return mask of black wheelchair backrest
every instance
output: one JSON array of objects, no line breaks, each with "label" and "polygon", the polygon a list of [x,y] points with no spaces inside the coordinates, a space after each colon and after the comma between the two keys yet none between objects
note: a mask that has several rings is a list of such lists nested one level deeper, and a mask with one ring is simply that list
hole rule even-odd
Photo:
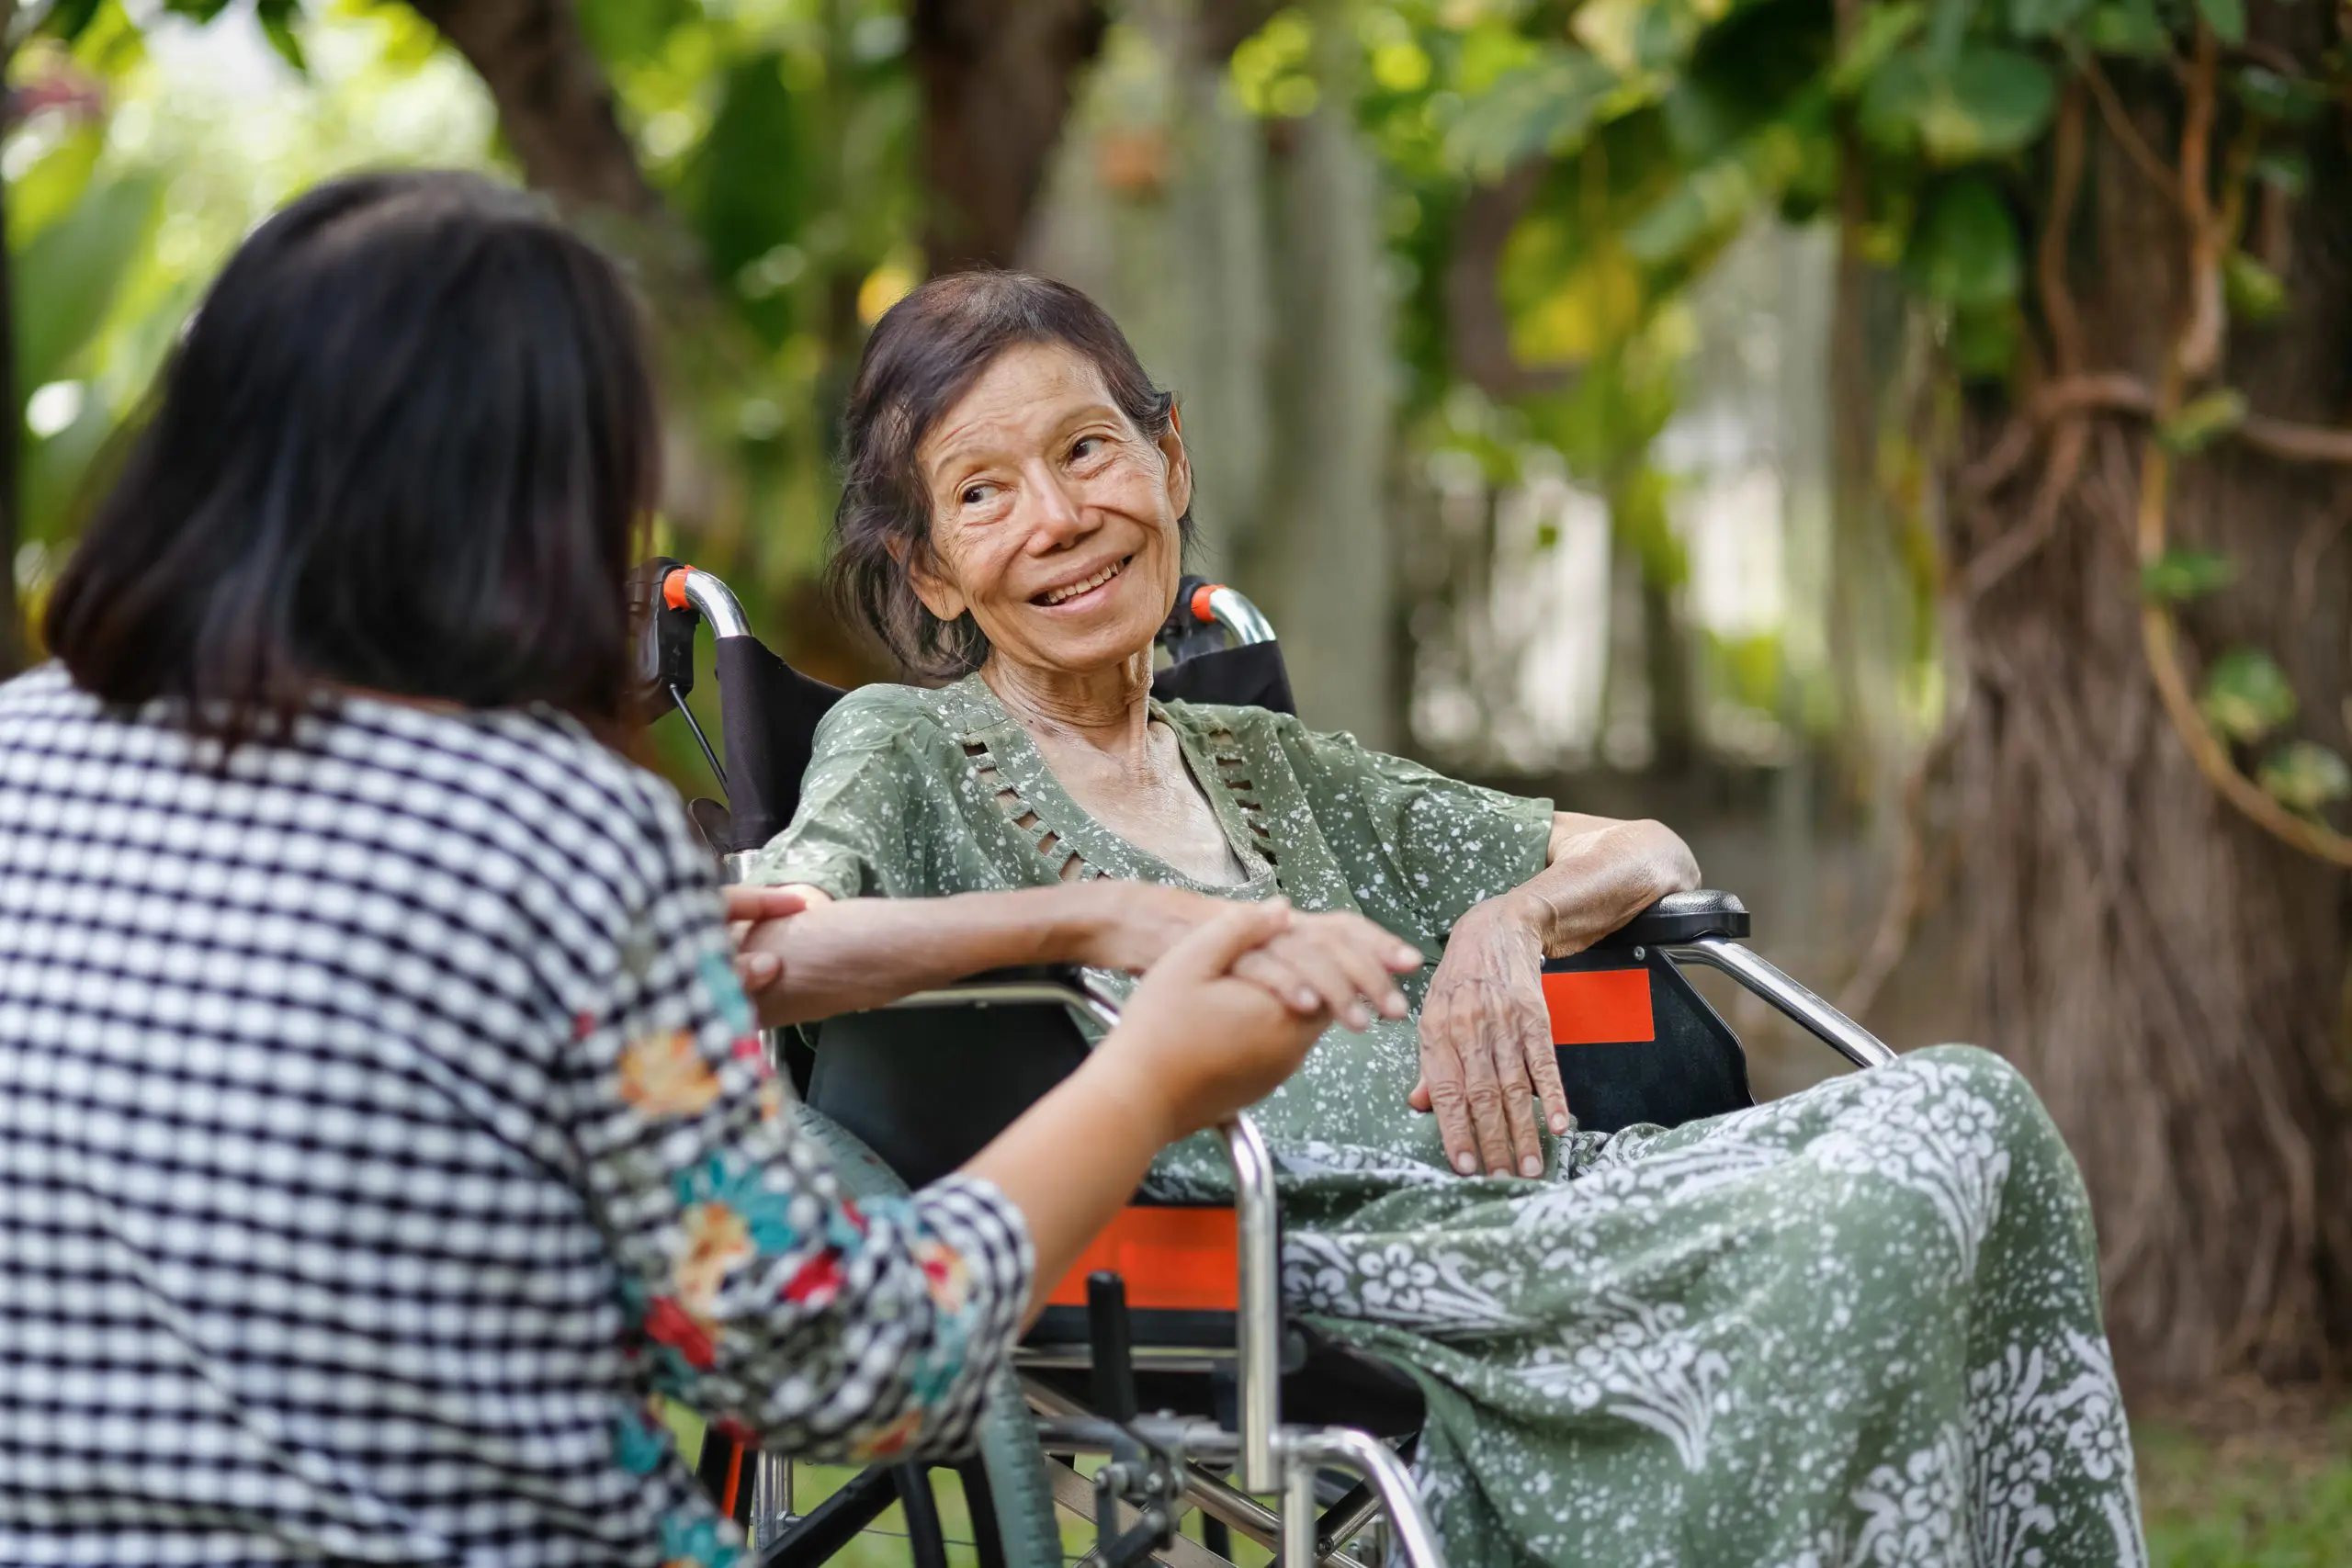
[{"label": "black wheelchair backrest", "polygon": [[[741,626],[714,625],[714,662],[723,729],[725,811],[695,813],[719,854],[758,849],[788,825],[797,809],[818,725],[844,693],[797,671]],[[1154,676],[1154,694],[1165,700],[1262,706],[1295,715],[1295,706],[1279,646],[1270,641],[1228,648],[1206,604],[1216,585],[1187,576],[1157,640],[1172,660]],[[669,558],[657,558],[639,569],[632,584],[639,602],[639,673],[649,702],[684,704],[694,684],[694,631],[703,615],[688,594],[693,569]]]}]

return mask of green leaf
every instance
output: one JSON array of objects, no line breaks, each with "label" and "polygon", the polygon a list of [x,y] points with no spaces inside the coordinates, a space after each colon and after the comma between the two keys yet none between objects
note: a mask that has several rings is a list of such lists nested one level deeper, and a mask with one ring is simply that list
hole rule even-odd
[{"label": "green leaf", "polygon": [[2003,303],[2015,296],[2021,278],[2019,244],[2013,220],[1990,180],[1967,175],[1942,182],[1930,193],[1904,258],[1904,268],[1914,288],[1928,299],[1962,309],[1981,309]]},{"label": "green leaf", "polygon": [[2274,319],[2285,311],[2287,303],[2285,284],[2275,273],[2245,252],[2233,252],[2224,263],[2223,276],[2226,300],[2233,314],[2249,322],[2259,322]]},{"label": "green leaf", "polygon": [[189,17],[200,22],[209,23],[227,8],[228,0],[164,0],[164,10],[169,13]]},{"label": "green leaf", "polygon": [[2256,780],[2267,792],[2290,809],[2308,815],[2316,815],[2327,806],[2352,795],[2352,772],[2342,756],[2325,746],[2305,740],[2294,740],[2278,747],[2263,762]]},{"label": "green leaf", "polygon": [[2020,339],[2021,323],[2013,301],[2005,300],[1995,306],[1960,309],[1954,311],[1948,344],[1952,362],[1964,378],[1996,379],[2005,377],[2013,366]]},{"label": "green leaf", "polygon": [[2175,547],[2142,567],[2142,592],[2152,601],[2178,604],[2229,586],[2236,578],[2234,559],[2221,552]]},{"label": "green leaf", "polygon": [[33,238],[15,259],[13,308],[17,332],[16,375],[19,400],[44,384],[62,378],[69,362],[93,337],[104,321],[124,275],[142,247],[159,208],[161,184],[147,176],[130,176],[92,187],[75,206]]},{"label": "green leaf", "polygon": [[2086,8],[2086,0],[2008,0],[2009,28],[2018,36],[2029,38],[2042,37],[2063,32],[2075,23]]},{"label": "green leaf", "polygon": [[1446,138],[1448,160],[1475,177],[1492,180],[1526,157],[1544,152],[1561,154],[1579,145],[1623,85],[1605,62],[1579,50],[1554,47],[1534,63],[1508,70],[1487,89],[1471,99]]},{"label": "green leaf", "polygon": [[2251,65],[2240,68],[2230,79],[2233,96],[2253,117],[2282,124],[2301,126],[2311,123],[2325,111],[2330,99],[2328,90],[2320,84],[2286,75],[2261,66]]},{"label": "green leaf", "polygon": [[2201,450],[2214,439],[2232,431],[2243,423],[2247,412],[2247,400],[2234,389],[2220,388],[2195,398],[2156,428],[2157,438],[2177,455],[2192,455]]},{"label": "green leaf", "polygon": [[2265,151],[2256,157],[2250,170],[2255,178],[2290,198],[2301,197],[2308,187],[2310,176],[2309,160],[2299,149],[2278,148]]},{"label": "green leaf", "polygon": [[307,77],[310,73],[305,54],[294,25],[300,16],[300,0],[259,0],[255,12],[256,18],[270,46],[297,74]]},{"label": "green leaf", "polygon": [[2246,744],[2256,743],[2294,716],[2298,705],[2294,691],[2278,664],[2266,651],[2242,647],[2222,654],[2210,669],[2199,707],[2210,725],[2229,739]]},{"label": "green leaf", "polygon": [[1902,0],[1898,3],[1868,7],[1830,72],[1829,85],[1832,94],[1842,100],[1858,93],[1900,47],[1910,40],[1926,21],[1926,7],[1917,0]]},{"label": "green leaf", "polygon": [[70,44],[80,38],[100,9],[103,0],[56,0],[40,20],[39,30]]},{"label": "green leaf", "polygon": [[2245,35],[2245,13],[2244,0],[2196,0],[2197,12],[2222,41],[2234,45],[2244,42]]},{"label": "green leaf", "polygon": [[2170,51],[2171,37],[2153,0],[2109,0],[2093,11],[2085,30],[2087,44],[2097,52],[2144,60],[2159,59]]},{"label": "green leaf", "polygon": [[76,205],[86,191],[106,141],[101,127],[85,126],[67,135],[24,171],[7,181],[6,241],[13,249],[21,250],[37,235]]},{"label": "green leaf", "polygon": [[1888,151],[1904,154],[1919,148],[1934,162],[1947,165],[2007,155],[2030,144],[2046,128],[2055,101],[2056,83],[2050,65],[2030,52],[1986,44],[1970,44],[1946,67],[1939,67],[1926,50],[1914,48],[1895,56],[1872,77],[1859,107],[1859,124],[1865,137]]}]

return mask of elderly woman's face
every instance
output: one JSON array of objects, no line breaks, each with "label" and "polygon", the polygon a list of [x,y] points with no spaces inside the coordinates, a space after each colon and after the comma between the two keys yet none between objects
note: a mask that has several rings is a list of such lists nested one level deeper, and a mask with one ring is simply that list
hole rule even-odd
[{"label": "elderly woman's face", "polygon": [[998,657],[1044,672],[1083,673],[1118,663],[1148,647],[1172,604],[1181,570],[1180,519],[1190,501],[1190,471],[1179,435],[1148,441],[1119,408],[1091,362],[1058,345],[1023,345],[1001,354],[922,441],[916,455],[931,506],[933,560],[910,563],[915,589],[932,613],[948,621],[968,609]]}]

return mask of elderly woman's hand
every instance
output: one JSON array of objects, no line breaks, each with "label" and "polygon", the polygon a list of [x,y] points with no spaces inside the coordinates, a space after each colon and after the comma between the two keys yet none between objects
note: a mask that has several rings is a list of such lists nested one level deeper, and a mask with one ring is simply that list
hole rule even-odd
[{"label": "elderly woman's hand", "polygon": [[1408,1098],[1415,1109],[1436,1113],[1450,1162],[1460,1174],[1541,1176],[1544,1160],[1533,1113],[1539,1102],[1554,1132],[1566,1132],[1569,1117],[1541,983],[1544,946],[1535,928],[1497,901],[1474,908],[1456,924],[1430,987],[1420,1018],[1422,1078]]},{"label": "elderly woman's hand", "polygon": [[[1422,962],[1419,952],[1360,914],[1294,913],[1286,928],[1241,957],[1233,967],[1234,976],[1255,984],[1300,1016],[1323,1014],[1358,1032],[1370,1026],[1375,1010],[1391,1020],[1408,1016],[1409,1005],[1392,976],[1417,969]],[[1226,899],[1158,885],[1104,879],[1084,884],[1093,917],[1082,961],[1098,967],[1146,973],[1178,942],[1232,907]]]}]

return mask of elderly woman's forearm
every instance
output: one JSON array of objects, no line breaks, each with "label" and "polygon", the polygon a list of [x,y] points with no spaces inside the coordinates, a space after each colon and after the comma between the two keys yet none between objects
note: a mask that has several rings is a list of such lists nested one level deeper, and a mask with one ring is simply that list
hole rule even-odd
[{"label": "elderly woman's forearm", "polygon": [[1547,957],[1578,952],[1622,926],[1662,896],[1699,886],[1700,869],[1687,844],[1668,828],[1654,820],[1624,821],[1564,813],[1555,815],[1544,870],[1512,892],[1492,901],[1494,916],[1521,924],[1537,937]]},{"label": "elderly woman's forearm", "polygon": [[796,916],[755,927],[746,939],[745,951],[773,953],[783,964],[784,979],[760,997],[762,1022],[772,1027],[873,1008],[916,991],[944,985],[983,970],[1024,964],[1090,962],[1099,933],[1098,908],[1080,885],[925,898],[854,898],[831,902]]}]

